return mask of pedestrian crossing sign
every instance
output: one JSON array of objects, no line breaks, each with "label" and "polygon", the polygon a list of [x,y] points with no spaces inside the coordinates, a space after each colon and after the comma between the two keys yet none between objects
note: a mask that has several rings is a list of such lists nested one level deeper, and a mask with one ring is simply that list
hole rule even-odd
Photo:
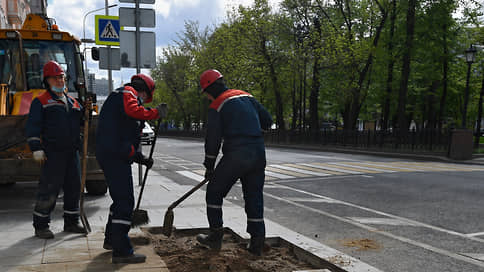
[{"label": "pedestrian crossing sign", "polygon": [[120,25],[118,16],[113,16],[95,15],[95,43],[98,45],[105,45],[120,46]]}]

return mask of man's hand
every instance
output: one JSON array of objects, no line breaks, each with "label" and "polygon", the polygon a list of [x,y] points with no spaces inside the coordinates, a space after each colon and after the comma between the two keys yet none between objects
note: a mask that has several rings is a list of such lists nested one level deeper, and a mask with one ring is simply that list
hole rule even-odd
[{"label": "man's hand", "polygon": [[47,160],[45,153],[43,150],[38,150],[33,152],[33,157],[35,161],[39,162],[43,162]]},{"label": "man's hand", "polygon": [[151,169],[154,163],[154,160],[152,158],[144,157],[141,163],[141,164],[146,166],[148,168],[146,169]]},{"label": "man's hand", "polygon": [[168,110],[167,104],[166,103],[163,103],[159,104],[156,108],[158,111],[159,117],[164,119],[165,118],[166,118]]},{"label": "man's hand", "polygon": [[84,105],[84,107],[85,109],[90,111],[91,109],[92,111],[92,98],[90,97],[88,97],[85,102]]},{"label": "man's hand", "polygon": [[213,177],[214,173],[214,169],[208,169],[207,167],[205,174],[205,178],[209,180],[211,180]]},{"label": "man's hand", "polygon": [[152,168],[153,164],[154,164],[154,160],[151,158],[149,158],[140,153],[137,153],[134,158],[134,162],[139,163],[146,166],[148,169]]}]

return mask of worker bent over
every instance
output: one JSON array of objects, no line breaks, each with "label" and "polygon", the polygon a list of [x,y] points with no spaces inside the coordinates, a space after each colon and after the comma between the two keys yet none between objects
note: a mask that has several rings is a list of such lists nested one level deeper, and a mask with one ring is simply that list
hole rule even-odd
[{"label": "worker bent over", "polygon": [[84,228],[79,225],[80,172],[78,151],[81,145],[80,136],[80,128],[82,120],[82,108],[76,99],[69,96],[65,84],[65,74],[61,66],[56,61],[49,61],[43,68],[43,80],[47,91],[32,101],[26,127],[26,131],[29,145],[35,160],[43,164],[40,179],[33,216],[33,225],[35,229],[35,235],[40,238],[49,239],[55,237],[49,227],[51,213],[55,207],[57,198],[61,187],[64,192],[64,231],[75,233],[85,233]]},{"label": "worker bent over", "polygon": [[128,235],[131,225],[132,215],[134,206],[133,185],[131,166],[133,162],[141,163],[151,168],[154,160],[146,158],[141,152],[140,137],[145,120],[157,119],[166,115],[166,109],[161,104],[155,109],[148,109],[142,106],[143,102],[151,103],[156,84],[150,76],[142,74],[131,77],[131,82],[112,92],[104,103],[100,115],[96,135],[96,157],[104,173],[108,186],[110,195],[113,201],[105,231],[104,249],[113,249],[112,256],[113,263],[135,263],[144,262],[146,257],[140,254],[135,254]]},{"label": "worker bent over", "polygon": [[[266,161],[263,131],[269,129],[272,123],[272,118],[263,106],[251,95],[244,91],[228,89],[225,85],[222,74],[215,70],[208,70],[201,75],[200,82],[204,94],[212,101],[208,114],[208,125],[205,146],[205,162],[206,172],[205,177],[209,179],[206,193],[207,213],[210,229],[209,235],[198,235],[197,240],[202,244],[219,251],[222,244],[223,233],[222,204],[223,200],[237,180],[241,179],[245,204],[245,211],[247,215],[247,232],[252,236],[248,248],[251,253],[261,256],[265,238],[265,228],[263,216],[263,191]],[[223,156],[215,169],[215,164],[218,154],[223,139]]]}]

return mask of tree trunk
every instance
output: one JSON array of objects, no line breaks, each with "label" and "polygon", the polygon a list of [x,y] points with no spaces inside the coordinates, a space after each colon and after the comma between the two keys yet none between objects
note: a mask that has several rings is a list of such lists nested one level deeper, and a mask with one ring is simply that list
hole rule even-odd
[{"label": "tree trunk", "polygon": [[[438,87],[439,87],[440,83],[439,81],[434,81],[429,89],[429,93],[427,95],[427,105],[426,110],[427,108],[427,114],[425,115],[427,120],[427,128],[434,129],[435,127],[436,119],[434,107],[435,97],[436,92]],[[424,121],[426,120],[421,120]]]},{"label": "tree trunk", "polygon": [[273,61],[272,61],[271,57],[267,51],[266,44],[266,39],[261,39],[261,50],[264,57],[264,58],[269,66],[270,76],[272,84],[272,87],[275,95],[276,101],[276,122],[280,130],[284,131],[285,129],[285,123],[283,113],[283,106],[282,95],[281,95],[277,77]]},{"label": "tree trunk", "polygon": [[312,134],[315,135],[319,130],[318,101],[320,85],[319,74],[319,57],[315,56],[313,68],[313,76],[312,89],[310,95],[310,110],[310,129]]},{"label": "tree trunk", "polygon": [[398,105],[398,122],[400,131],[404,136],[408,131],[408,126],[406,118],[406,109],[408,88],[408,84],[410,73],[410,68],[411,56],[413,45],[414,36],[416,0],[408,0],[408,4],[406,24],[406,37],[404,51],[402,70],[402,75],[400,85]]},{"label": "tree trunk", "polygon": [[[175,88],[170,88],[172,91],[174,95],[177,102],[178,102],[179,108],[182,113],[184,122],[184,130],[189,130],[189,125],[190,121],[188,116],[185,110],[182,99],[181,98]],[[187,127],[188,124],[188,129]]]},{"label": "tree trunk", "polygon": [[298,114],[297,106],[296,89],[296,73],[294,73],[293,78],[292,99],[292,119],[291,130],[295,131],[296,130]]},{"label": "tree trunk", "polygon": [[438,129],[441,130],[443,126],[443,122],[445,111],[445,106],[447,94],[448,86],[448,63],[449,65],[448,55],[447,32],[447,26],[445,23],[443,26],[444,30],[443,43],[443,51],[444,55],[443,62],[443,88],[442,95],[440,100],[440,104],[438,116],[439,123],[438,125]]},{"label": "tree trunk", "polygon": [[393,72],[395,60],[393,54],[393,43],[395,27],[396,15],[396,0],[392,0],[392,4],[391,19],[390,34],[388,46],[388,53],[390,57],[390,60],[388,64],[387,71],[386,94],[382,112],[383,114],[382,122],[382,126],[381,126],[384,131],[388,129],[390,110],[391,96],[392,92],[393,76]]},{"label": "tree trunk", "polygon": [[[365,97],[361,98],[361,93],[364,88],[364,84],[373,62],[373,50],[371,50],[366,61],[365,65],[359,74],[358,87],[353,89],[351,99],[346,107],[347,113],[348,114],[347,119],[349,121],[348,125],[344,126],[346,130],[352,130],[355,128],[358,117],[362,106],[365,99]],[[381,20],[376,30],[374,39],[373,40],[373,48],[377,48],[381,33],[387,18],[388,11],[384,10],[378,1],[374,1],[379,5],[382,16]],[[369,80],[366,88],[367,90],[369,87]]]},{"label": "tree trunk", "polygon": [[478,148],[480,143],[481,128],[482,116],[483,107],[482,102],[483,104],[484,88],[484,74],[483,76],[481,88],[480,97],[479,98],[477,122],[476,133],[474,146],[476,147],[474,148]]},{"label": "tree trunk", "polygon": [[319,20],[315,18],[314,24],[318,35],[315,42],[313,46],[314,56],[313,70],[312,87],[310,95],[310,127],[311,133],[313,137],[317,137],[316,136],[319,130],[319,116],[318,105],[320,85],[321,85],[320,78],[320,68],[319,55],[318,51],[320,46],[319,47],[319,42],[321,34],[321,26]]}]

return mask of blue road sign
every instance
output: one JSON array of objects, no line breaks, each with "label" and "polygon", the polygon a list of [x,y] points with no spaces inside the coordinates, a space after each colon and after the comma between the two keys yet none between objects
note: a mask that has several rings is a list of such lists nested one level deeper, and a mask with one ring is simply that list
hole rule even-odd
[{"label": "blue road sign", "polygon": [[118,16],[113,16],[95,15],[95,38],[96,44],[101,45],[105,45],[120,46],[120,25]]}]

